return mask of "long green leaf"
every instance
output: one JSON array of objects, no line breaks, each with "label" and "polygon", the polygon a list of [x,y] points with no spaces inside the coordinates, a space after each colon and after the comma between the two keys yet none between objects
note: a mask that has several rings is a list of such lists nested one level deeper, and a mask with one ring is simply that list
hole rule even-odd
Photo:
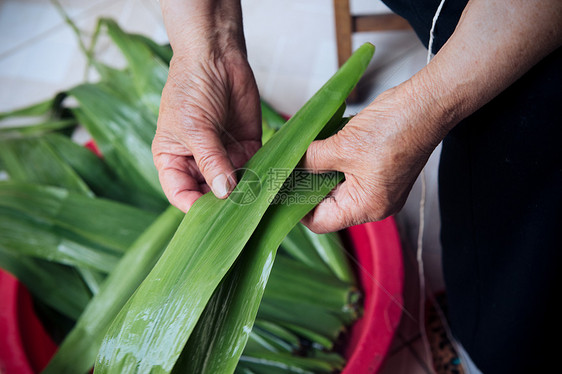
[{"label": "long green leaf", "polygon": [[59,232],[76,240],[82,240],[87,243],[94,243],[116,252],[124,252],[145,229],[152,223],[157,215],[130,206],[99,198],[91,198],[60,188],[7,181],[2,181],[0,185],[0,207],[15,211],[45,225],[55,227]]},{"label": "long green leaf", "polygon": [[268,299],[277,300],[295,301],[306,305],[309,304],[323,307],[334,312],[341,313],[348,311],[349,305],[355,289],[347,284],[340,281],[332,276],[322,273],[291,259],[286,258],[283,256],[278,256],[272,271],[264,297]]},{"label": "long green leaf", "polygon": [[[218,284],[230,268],[255,229],[266,210],[270,201],[276,194],[284,181],[276,179],[270,171],[278,169],[294,169],[310,144],[342,104],[368,65],[374,50],[373,45],[367,44],[358,49],[349,60],[323,87],[254,156],[245,166],[253,172],[247,172],[227,200],[219,200],[211,194],[204,195],[192,207],[160,260],[119,314],[110,328],[100,351],[95,371],[121,373],[127,372],[166,373],[171,371],[204,308]],[[249,196],[255,197],[254,201],[245,205],[240,203]]]},{"label": "long green leaf", "polygon": [[80,274],[84,282],[87,286],[94,297],[99,291],[101,286],[101,285],[105,279],[107,274],[100,271],[93,270],[87,267],[81,266],[77,266],[76,269]]},{"label": "long green leaf", "polygon": [[128,181],[132,187],[142,190],[145,194],[161,200],[164,205],[165,198],[158,181],[157,171],[153,163],[150,147],[156,126],[155,119],[151,120],[143,111],[121,99],[102,85],[83,84],[74,88],[70,92],[80,103],[80,107],[74,109],[74,113],[80,121],[94,138],[105,160],[123,181]]},{"label": "long green leaf", "polygon": [[7,139],[41,135],[52,132],[68,129],[73,127],[77,124],[75,119],[69,118],[70,119],[48,120],[43,122],[9,127],[0,126],[0,139]]},{"label": "long green leaf", "polygon": [[[277,249],[282,240],[301,219],[308,212],[337,185],[343,175],[335,173],[320,175],[313,175],[298,169],[289,177],[274,201],[267,211],[236,263],[215,291],[175,367],[173,372],[222,373],[233,372],[249,336],[248,333],[252,328]],[[293,293],[283,291],[291,289],[291,284],[287,284],[287,279],[282,279],[280,283],[285,283],[282,292],[273,279],[273,294],[279,298],[307,304],[310,294],[299,294],[297,290],[315,283],[310,277],[301,277],[301,284],[293,284]],[[339,129],[346,106],[342,106],[324,127],[319,137],[327,137]],[[347,303],[348,290],[343,290],[337,298],[330,300],[321,300],[320,306],[328,304],[336,313],[343,313]],[[317,280],[324,288],[319,292],[324,295],[331,293],[330,286],[346,288],[341,282],[333,280],[331,276],[320,273]],[[279,273],[296,271],[305,272],[310,276],[312,270],[305,266],[288,268],[291,264],[291,260],[283,260],[276,265],[282,269]],[[333,330],[339,331],[339,326]]]},{"label": "long green leaf", "polygon": [[145,204],[143,199],[137,197],[136,189],[131,188],[115,178],[116,176],[103,159],[98,157],[92,152],[84,147],[77,144],[66,137],[58,134],[49,134],[43,137],[43,138],[61,158],[64,162],[69,165],[97,196],[107,198],[116,201],[128,203],[132,205],[153,210],[149,204]]},{"label": "long green leaf", "polygon": [[183,213],[173,207],[169,207],[133,244],[103,284],[100,291],[90,302],[72,330],[67,336],[43,373],[69,374],[86,373],[93,365],[98,351],[104,336],[112,320],[145,277],[152,268],[170,240],[182,219]]},{"label": "long green leaf", "polygon": [[351,283],[355,283],[355,280],[352,269],[347,259],[342,241],[336,233],[333,233],[321,235],[316,234],[306,228],[304,228],[303,232],[309,239],[320,256],[337,277],[343,281]]},{"label": "long green leaf", "polygon": [[0,140],[0,157],[7,172],[12,180],[17,181],[42,184],[61,187],[84,194],[88,196],[93,196],[93,193],[82,179],[78,175],[59,155],[43,137],[32,137],[30,138],[21,138]]},{"label": "long green leaf", "polygon": [[[229,373],[233,372],[251,331],[279,244],[296,223],[300,221],[318,202],[311,197],[323,197],[333,189],[341,178],[332,173],[324,175],[316,175],[308,174],[308,178],[299,178],[297,184],[280,191],[290,201],[301,201],[305,203],[281,204],[270,206],[245,248],[243,252],[210,301],[205,312],[185,347],[177,372],[218,373]],[[299,186],[316,185],[317,189],[304,191]],[[310,183],[314,177],[318,182]]]},{"label": "long green leaf", "polygon": [[260,320],[256,320],[254,324],[255,327],[268,333],[276,336],[282,339],[290,344],[294,346],[299,346],[300,342],[300,338],[296,335],[290,331],[278,325],[268,321]]},{"label": "long green leaf", "polygon": [[9,118],[18,117],[22,117],[41,116],[49,113],[52,109],[55,103],[56,98],[53,98],[28,106],[14,110],[0,113],[0,121]]},{"label": "long green leaf", "polygon": [[72,319],[76,320],[86,306],[90,299],[91,295],[79,276],[74,269],[57,264],[16,254],[6,251],[0,245],[0,267],[8,271],[24,284],[33,295],[55,310]]},{"label": "long green leaf", "polygon": [[117,253],[89,243],[83,240],[77,240],[69,235],[65,234],[51,225],[36,221],[31,217],[12,210],[0,207],[0,247],[5,248],[5,250],[18,255],[24,255],[64,264],[78,266],[108,272],[112,270],[120,257]]},{"label": "long green leaf", "polygon": [[293,302],[265,299],[263,299],[258,314],[258,318],[264,319],[281,324],[301,325],[313,332],[323,336],[329,339],[333,342],[344,329],[339,318],[325,309],[321,307],[310,305],[304,305],[299,302]]},{"label": "long green leaf", "polygon": [[281,245],[283,250],[289,254],[292,257],[320,272],[328,273],[331,271],[319,255],[314,246],[303,232],[307,228],[299,222],[283,240]]},{"label": "long green leaf", "polygon": [[321,360],[309,358],[296,357],[291,355],[276,353],[263,353],[258,356],[260,357],[244,356],[241,357],[241,361],[242,365],[260,373],[275,374],[297,373],[304,374],[333,373],[334,369],[331,364]]},{"label": "long green leaf", "polygon": [[161,93],[167,78],[168,70],[167,65],[159,61],[153,51],[148,45],[145,39],[141,38],[137,35],[126,33],[118,26],[116,22],[110,19],[103,19],[99,21],[107,28],[108,34],[124,55],[127,60],[128,64],[133,76],[135,87],[140,98],[144,105],[148,107],[157,116],[160,103]]}]

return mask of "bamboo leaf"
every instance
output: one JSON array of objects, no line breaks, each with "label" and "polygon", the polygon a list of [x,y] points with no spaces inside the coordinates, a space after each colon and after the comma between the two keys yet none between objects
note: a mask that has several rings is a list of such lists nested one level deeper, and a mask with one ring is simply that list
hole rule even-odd
[{"label": "bamboo leaf", "polygon": [[351,295],[355,292],[354,288],[334,277],[321,272],[316,271],[304,265],[283,256],[278,256],[272,271],[265,293],[264,298],[273,300],[298,302],[304,305],[316,305],[335,312],[342,313],[347,311],[351,300]]},{"label": "bamboo leaf", "polygon": [[86,267],[77,266],[76,269],[81,276],[91,293],[95,296],[99,292],[101,285],[106,278],[106,274],[99,271],[96,271]]},{"label": "bamboo leaf", "polygon": [[[188,341],[176,372],[219,373],[229,373],[233,372],[243,351],[256,317],[275,257],[277,248],[289,231],[316,205],[318,200],[310,197],[323,197],[331,191],[341,179],[331,173],[319,175],[308,174],[306,178],[291,179],[297,183],[281,190],[279,194],[284,196],[289,201],[301,201],[305,203],[283,203],[270,206],[236,263],[215,292],[194,332]],[[303,190],[302,186],[315,185],[316,189]],[[310,183],[314,177],[318,182]]]},{"label": "bamboo leaf", "polygon": [[157,115],[160,102],[161,93],[167,78],[168,72],[167,65],[158,60],[144,38],[131,34],[125,32],[118,26],[116,22],[110,19],[102,19],[100,22],[107,28],[108,34],[124,55],[132,72],[135,88],[144,105],[148,107],[153,113]]},{"label": "bamboo leaf", "polygon": [[269,299],[263,299],[258,314],[258,318],[274,322],[280,324],[289,324],[295,326],[302,326],[311,331],[333,341],[344,331],[341,321],[333,314],[321,307],[309,305],[304,305],[299,302],[280,301]]},{"label": "bamboo leaf", "polygon": [[282,339],[287,342],[293,346],[297,346],[301,343],[299,337],[290,331],[276,324],[271,322],[257,319],[259,320],[255,320],[254,326],[268,333],[276,336]]},{"label": "bamboo leaf", "polygon": [[134,189],[139,189],[145,195],[165,207],[166,201],[158,180],[157,172],[152,160],[151,145],[156,126],[156,119],[149,116],[145,111],[122,100],[102,85],[83,84],[69,91],[80,103],[80,108],[75,108],[74,112],[79,120],[93,137],[105,160],[119,177],[122,181],[126,181]]},{"label": "bamboo leaf", "polygon": [[89,196],[93,196],[93,192],[89,188],[71,167],[64,161],[44,138],[40,137],[0,140],[0,156],[3,165],[12,180],[17,181],[42,184],[61,187]]},{"label": "bamboo leaf", "polygon": [[[230,268],[255,229],[269,204],[284,182],[271,175],[271,169],[293,169],[305,152],[308,146],[341,105],[369,63],[373,52],[373,45],[363,45],[349,60],[298,113],[290,119],[254,156],[245,166],[253,173],[246,173],[227,200],[218,200],[211,194],[206,194],[195,203],[186,216],[160,260],[119,314],[111,326],[100,351],[95,370],[102,373],[145,372],[166,373],[171,371],[204,308],[221,280]],[[256,197],[254,201],[246,205],[241,204],[248,195]],[[256,195],[256,183],[260,188]]]},{"label": "bamboo leaf", "polygon": [[262,126],[262,143],[265,144],[282,125],[286,122],[284,118],[280,115],[268,104],[265,101],[261,100]]},{"label": "bamboo leaf", "polygon": [[74,269],[61,265],[19,255],[6,251],[0,245],[0,267],[6,270],[12,274],[27,287],[32,294],[47,305],[72,319],[76,320],[89,302],[91,295],[79,276]]},{"label": "bamboo leaf", "polygon": [[284,251],[292,257],[307,265],[313,269],[324,273],[328,273],[331,271],[321,258],[313,245],[304,233],[306,227],[299,222],[283,240],[281,246]]},{"label": "bamboo leaf", "polygon": [[152,222],[156,216],[152,213],[112,201],[98,198],[91,198],[60,188],[5,181],[0,183],[0,207],[15,211],[49,227],[54,227],[78,241],[81,237],[86,243],[94,243],[98,245],[117,252],[124,252],[130,245]]},{"label": "bamboo leaf", "polygon": [[181,212],[175,208],[170,206],[133,244],[103,284],[100,291],[90,302],[72,330],[67,336],[43,373],[70,374],[85,373],[93,366],[96,356],[106,331],[115,316],[154,265],[177,228],[183,216]]},{"label": "bamboo leaf", "polygon": [[[174,368],[174,372],[221,373],[230,373],[234,371],[253,325],[279,244],[291,230],[310,210],[336,186],[343,176],[337,173],[314,175],[297,169],[287,180],[269,208],[235,264],[215,291],[193,333],[190,337],[179,360]],[[281,292],[274,279],[273,286],[273,294],[282,300],[308,304],[307,299],[311,293]],[[349,290],[345,290],[329,301],[321,300],[320,306],[328,305],[339,314],[343,313],[348,301]],[[335,132],[339,127],[345,109],[343,105],[323,128]],[[320,273],[322,287],[320,294],[325,295],[331,291],[327,286],[341,287],[342,283]],[[282,261],[280,267],[294,277],[293,270],[305,272],[310,276],[310,269],[305,266],[288,269],[290,262]],[[301,277],[299,284],[295,284],[298,289],[305,289],[307,285],[315,283],[310,278]],[[328,314],[328,321],[338,323],[331,331],[341,332],[341,321]],[[292,285],[285,282],[284,289],[289,289]],[[327,136],[328,132],[324,131],[318,136]],[[318,311],[318,305],[313,306]]]},{"label": "bamboo leaf", "polygon": [[320,256],[336,276],[343,281],[354,284],[355,282],[355,278],[351,267],[346,256],[344,247],[338,235],[334,233],[319,235],[314,233],[306,228],[304,228],[303,232],[309,239]]},{"label": "bamboo leaf", "polygon": [[132,205],[154,211],[161,211],[161,204],[154,206],[147,202],[142,197],[137,188],[125,185],[122,181],[118,180],[116,176],[104,160],[98,157],[92,152],[84,147],[72,142],[69,138],[56,134],[49,134],[43,137],[43,138],[61,158],[65,164],[69,165],[97,196],[131,204]]},{"label": "bamboo leaf", "polygon": [[76,240],[62,233],[51,226],[35,221],[31,217],[0,207],[0,246],[6,250],[15,254],[29,256],[63,264],[94,269],[109,273],[119,259],[118,254],[93,244],[87,245],[85,241]]},{"label": "bamboo leaf", "polygon": [[53,120],[48,120],[40,123],[28,125],[23,125],[8,127],[0,126],[0,139],[8,139],[42,135],[48,133],[73,128],[76,124],[76,120],[72,118],[67,119]]},{"label": "bamboo leaf", "polygon": [[254,356],[242,356],[240,360],[243,365],[253,370],[270,374],[281,373],[294,373],[307,374],[332,373],[335,368],[329,363],[319,359],[298,357],[287,354],[277,353],[264,353]]},{"label": "bamboo leaf", "polygon": [[[296,334],[303,337],[309,341],[312,342],[312,346],[318,349],[325,350],[329,350],[333,349],[334,345],[333,339],[317,332],[313,331],[307,327],[302,326],[303,321],[298,321],[297,323],[285,322],[275,322],[285,328]],[[257,318],[260,318],[259,314]]]},{"label": "bamboo leaf", "polygon": [[44,101],[11,111],[0,113],[0,120],[3,120],[7,118],[20,117],[24,117],[39,116],[47,114],[53,107],[55,100],[54,98],[52,99],[48,99]]}]

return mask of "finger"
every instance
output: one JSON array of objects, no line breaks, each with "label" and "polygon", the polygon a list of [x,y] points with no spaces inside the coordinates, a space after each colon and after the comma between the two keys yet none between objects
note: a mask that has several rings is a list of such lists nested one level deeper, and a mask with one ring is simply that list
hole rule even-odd
[{"label": "finger", "polygon": [[339,156],[337,145],[335,137],[332,137],[327,139],[315,141],[310,144],[302,161],[302,167],[314,173],[320,173],[330,171],[342,171],[342,160]]},{"label": "finger", "polygon": [[216,197],[223,199],[227,197],[234,187],[236,183],[234,168],[220,139],[215,133],[205,132],[197,133],[197,138],[191,138],[189,141],[189,147],[193,154],[195,160],[200,171],[208,185]]},{"label": "finger", "polygon": [[307,215],[302,219],[302,223],[312,231],[319,234],[336,231],[346,227],[346,223],[344,222],[343,217],[345,214],[343,209],[340,205],[340,201],[336,199],[338,192],[346,182],[341,183],[343,184],[337,186],[335,190],[329,195]]},{"label": "finger", "polygon": [[159,179],[164,192],[171,204],[186,213],[191,207],[197,199],[203,195],[200,185],[194,177],[182,170],[167,166],[163,166],[159,171]]},{"label": "finger", "polygon": [[316,208],[305,217],[302,221],[309,229],[316,233],[324,233],[337,231],[348,227],[369,221],[367,205],[363,202],[361,198],[354,196],[357,192],[352,181],[346,180],[335,188]]},{"label": "finger", "polygon": [[241,141],[235,144],[231,143],[226,145],[227,152],[232,163],[235,168],[239,168],[243,166],[257,151],[261,146],[261,141],[253,141],[248,140],[244,141]]}]

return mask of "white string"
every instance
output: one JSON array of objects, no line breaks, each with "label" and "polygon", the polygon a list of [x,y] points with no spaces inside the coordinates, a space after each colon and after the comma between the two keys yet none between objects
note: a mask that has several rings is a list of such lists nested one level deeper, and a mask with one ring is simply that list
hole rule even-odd
[{"label": "white string", "polygon": [[[425,166],[420,173],[421,185],[421,193],[419,209],[419,227],[417,245],[416,258],[418,265],[419,287],[419,328],[427,359],[432,357],[428,341],[425,325],[425,311],[426,289],[424,268],[423,259],[423,241],[425,222],[426,182]],[[432,53],[434,38],[434,32],[436,24],[443,7],[445,0],[441,0],[433,18],[429,36],[428,49],[426,61],[426,65],[430,63],[433,54]],[[429,367],[433,367],[433,365],[429,365]]]},{"label": "white string", "polygon": [[445,2],[445,0],[441,0],[439,5],[436,11],[432,21],[432,26],[430,31],[430,35],[428,45],[428,51],[427,55],[426,64],[429,64],[430,61],[432,56],[433,43],[434,39],[434,32],[436,24],[441,12]]}]

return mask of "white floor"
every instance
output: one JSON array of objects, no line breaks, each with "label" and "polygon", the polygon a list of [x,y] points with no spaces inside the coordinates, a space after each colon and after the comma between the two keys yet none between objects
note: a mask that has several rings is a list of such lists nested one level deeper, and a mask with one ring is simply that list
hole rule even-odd
[{"label": "white floor", "polygon": [[[337,70],[336,50],[332,3],[328,0],[242,0],[249,59],[257,80],[261,95],[278,110],[290,116]],[[66,89],[83,81],[85,76],[85,63],[73,33],[48,0],[0,0],[0,112],[23,106],[50,97],[58,91]],[[370,40],[378,49],[363,83],[368,85],[370,99],[387,89],[407,79],[425,65],[426,52],[412,31],[358,34],[354,36],[354,47]],[[115,18],[125,30],[143,33],[160,42],[167,40],[157,0],[63,0],[62,5],[80,28],[92,32],[96,19],[102,16]],[[432,157],[426,169],[428,191],[425,214],[426,226],[424,242],[424,258],[426,274],[433,289],[443,288],[440,264],[440,247],[438,238],[439,218],[436,185],[438,151]],[[418,181],[403,211],[397,216],[404,239],[404,246],[407,251],[414,251],[417,238],[420,188]],[[427,366],[411,355],[412,350],[405,350],[388,361],[387,373],[404,373],[427,372]],[[388,12],[387,8],[377,0],[351,0],[352,13]],[[104,50],[105,59],[119,59],[118,53],[107,45]],[[370,101],[366,100],[363,104],[349,106],[348,114],[357,113]],[[407,267],[414,279],[417,265],[412,261]]]}]

